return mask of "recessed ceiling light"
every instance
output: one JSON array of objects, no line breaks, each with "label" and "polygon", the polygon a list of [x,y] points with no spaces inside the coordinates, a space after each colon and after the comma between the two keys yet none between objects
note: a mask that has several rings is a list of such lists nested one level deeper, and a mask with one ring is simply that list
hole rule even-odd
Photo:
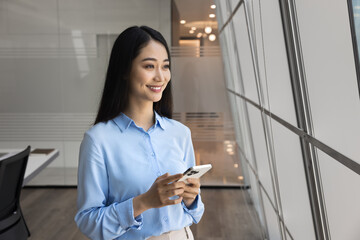
[{"label": "recessed ceiling light", "polygon": [[194,33],[194,30],[190,30],[189,33],[192,34]]},{"label": "recessed ceiling light", "polygon": [[215,34],[210,34],[209,37],[210,42],[211,41],[215,41],[216,39],[216,38]]},{"label": "recessed ceiling light", "polygon": [[195,31],[196,29],[196,27],[190,27],[192,28],[190,29]]},{"label": "recessed ceiling light", "polygon": [[184,20],[180,20],[181,25],[182,24],[185,24],[187,22]]},{"label": "recessed ceiling light", "polygon": [[204,31],[206,32],[204,33],[210,34],[212,31],[212,29],[209,25],[208,27],[205,27]]},{"label": "recessed ceiling light", "polygon": [[210,19],[211,18],[215,18],[215,14],[209,14]]},{"label": "recessed ceiling light", "polygon": [[214,4],[210,6],[211,9],[215,9],[216,7],[216,5]]},{"label": "recessed ceiling light", "polygon": [[200,32],[197,34],[197,38],[201,38],[202,37],[202,33]]}]

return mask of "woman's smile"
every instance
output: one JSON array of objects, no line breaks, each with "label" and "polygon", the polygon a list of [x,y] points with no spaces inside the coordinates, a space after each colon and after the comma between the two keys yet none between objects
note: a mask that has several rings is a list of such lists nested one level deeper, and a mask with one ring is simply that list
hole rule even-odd
[{"label": "woman's smile", "polygon": [[153,85],[147,85],[148,88],[152,91],[157,93],[161,92],[162,88],[163,85],[159,86]]}]

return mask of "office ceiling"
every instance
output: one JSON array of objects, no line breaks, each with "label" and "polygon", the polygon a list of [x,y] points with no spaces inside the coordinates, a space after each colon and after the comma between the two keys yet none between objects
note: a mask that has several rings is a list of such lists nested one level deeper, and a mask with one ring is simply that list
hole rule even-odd
[{"label": "office ceiling", "polygon": [[209,15],[210,13],[216,14],[216,9],[211,9],[210,6],[215,2],[212,0],[173,0],[178,10],[180,18],[181,19],[186,21],[186,24],[181,24],[180,29],[180,33],[182,37],[189,37],[194,36],[188,32],[192,26],[198,28],[196,29],[203,28],[206,26],[210,26],[213,28],[217,28],[217,22],[216,18],[210,18]]}]

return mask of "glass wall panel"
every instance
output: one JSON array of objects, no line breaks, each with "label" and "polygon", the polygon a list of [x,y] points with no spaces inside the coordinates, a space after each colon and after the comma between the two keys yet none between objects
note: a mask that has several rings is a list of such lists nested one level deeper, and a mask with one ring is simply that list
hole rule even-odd
[{"label": "glass wall panel", "polygon": [[[267,222],[266,224],[265,220],[264,217],[265,217],[262,205],[262,199],[260,195],[261,191],[261,190],[258,185],[258,183],[253,171],[249,168],[248,170],[249,174],[249,178],[250,186],[249,190],[247,190],[251,197],[252,203],[252,204],[255,208],[258,214],[258,217],[260,221],[260,223],[262,227],[262,231],[265,232]],[[256,221],[256,219],[250,219],[251,221],[255,223]]]},{"label": "glass wall panel", "polygon": [[257,163],[258,169],[258,174],[261,182],[264,187],[268,193],[270,197],[272,202],[275,203],[273,192],[272,180],[269,165],[268,155],[267,152],[267,148],[265,140],[264,130],[260,111],[249,104],[247,104],[249,118],[255,153],[255,158]]},{"label": "glass wall panel", "polygon": [[279,184],[282,209],[285,223],[295,240],[296,239],[306,239],[308,240],[315,239],[314,227],[310,205],[307,186],[304,169],[304,165],[300,145],[299,137],[286,128],[275,121],[272,121],[272,125],[273,139]]},{"label": "glass wall panel", "polygon": [[229,18],[232,12],[231,11],[228,7],[228,5],[226,1],[222,0],[218,0],[217,2],[217,6],[220,6],[221,15],[222,19],[222,22],[224,25]]},{"label": "glass wall panel", "polygon": [[224,1],[221,0],[214,0],[214,2],[216,6],[216,13],[217,17],[218,27],[219,30],[223,27],[224,23],[225,23],[222,15],[222,11],[221,9],[223,6],[222,2]]},{"label": "glass wall panel", "polygon": [[249,161],[249,163],[252,167],[252,168],[256,169],[256,164],[255,162],[256,160],[253,152],[252,145],[251,129],[249,128],[248,119],[248,113],[246,109],[246,103],[242,98],[238,97],[236,97],[237,107],[239,108],[238,117],[241,125],[243,140],[244,138],[244,145],[242,150],[246,157]]},{"label": "glass wall panel", "polygon": [[[259,57],[260,73],[265,101],[264,107],[271,111],[273,113],[297,127],[297,122],[295,112],[293,95],[289,71],[289,67],[284,38],[283,28],[280,10],[278,1],[274,0],[264,1],[256,0],[252,2],[254,6],[253,11],[255,23],[256,40],[257,52]],[[269,95],[269,99],[265,98]]]},{"label": "glass wall panel", "polygon": [[237,56],[238,52],[236,52],[234,47],[235,41],[234,37],[233,39],[233,34],[231,25],[230,24],[224,29],[224,33],[227,41],[227,45],[229,50],[228,52],[229,56],[229,67],[230,67],[233,78],[234,83],[233,88],[232,90],[238,93],[239,93],[243,92],[240,86],[240,80],[242,79],[242,75],[240,75],[240,72],[241,66],[238,66]]},{"label": "glass wall panel", "polygon": [[223,31],[223,33],[219,35],[220,39],[220,43],[221,45],[224,70],[225,77],[226,83],[226,87],[230,89],[234,89],[234,81],[232,72],[235,70],[230,68],[230,57],[229,52],[230,50],[228,45],[227,36],[225,33],[225,31]]},{"label": "glass wall panel", "polygon": [[229,95],[228,93],[229,101],[230,105],[233,119],[237,145],[239,146],[242,151],[244,148],[244,143],[245,145],[244,137],[245,137],[241,127],[241,125],[239,117],[240,111],[239,107],[237,105],[236,99],[236,95],[230,93]]},{"label": "glass wall panel", "polygon": [[236,7],[239,3],[241,0],[226,0],[229,2],[231,10],[232,10],[232,13],[234,11]]},{"label": "glass wall panel", "polygon": [[[336,150],[351,158],[359,163],[360,150],[359,146],[360,138],[360,105],[352,42],[347,1],[334,1],[320,0],[316,1],[308,0],[296,1],[296,6],[305,68],[313,121],[315,134],[318,139],[327,144]],[[327,6],[324,12],[324,6]],[[321,17],[318,16],[321,11]]]},{"label": "glass wall panel", "polygon": [[270,201],[269,200],[266,196],[265,192],[263,191],[262,193],[263,197],[265,213],[268,230],[269,240],[277,240],[281,239],[280,229],[279,226],[278,217]]},{"label": "glass wall panel", "polygon": [[244,4],[242,4],[234,16],[232,20],[234,24],[234,30],[237,47],[239,56],[242,76],[244,87],[245,95],[254,102],[258,103],[258,96],[256,83],[253,63],[250,46],[248,33],[244,9]]},{"label": "glass wall panel", "polygon": [[327,213],[331,237],[333,239],[352,240],[359,239],[360,233],[359,225],[360,221],[360,190],[358,186],[360,186],[360,179],[358,174],[350,170],[320,150],[317,151],[320,165],[323,190]]},{"label": "glass wall panel", "polygon": [[359,90],[359,95],[360,93],[360,57],[359,59],[360,53],[360,0],[348,0],[349,10],[350,19],[353,42],[354,54],[356,66],[358,84]]}]

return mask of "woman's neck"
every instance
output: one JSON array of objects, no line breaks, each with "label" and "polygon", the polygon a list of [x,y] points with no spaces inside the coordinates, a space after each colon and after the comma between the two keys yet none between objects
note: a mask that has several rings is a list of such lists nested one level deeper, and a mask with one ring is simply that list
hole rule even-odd
[{"label": "woman's neck", "polygon": [[151,101],[151,104],[144,105],[138,106],[140,105],[133,105],[129,104],[129,107],[124,111],[124,115],[125,114],[133,120],[137,126],[142,127],[146,132],[155,123],[155,119],[153,107],[153,103]]}]

